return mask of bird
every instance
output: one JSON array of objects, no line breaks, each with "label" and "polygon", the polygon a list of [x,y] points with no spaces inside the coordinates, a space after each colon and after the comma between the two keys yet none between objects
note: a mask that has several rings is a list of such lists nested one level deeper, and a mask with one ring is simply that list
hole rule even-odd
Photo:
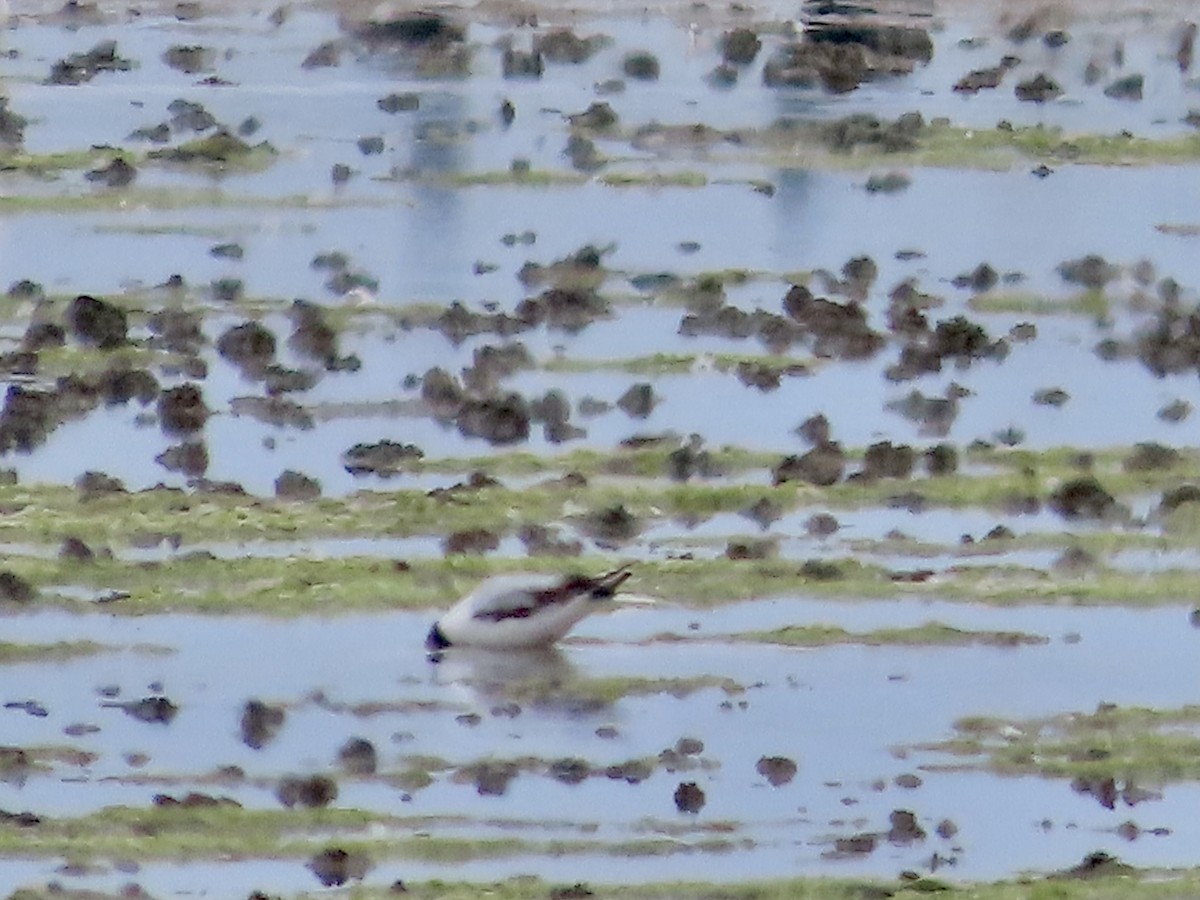
[{"label": "bird", "polygon": [[481,583],[437,620],[428,633],[425,643],[426,649],[435,652],[462,645],[500,650],[545,647],[565,636],[576,623],[599,608],[602,602],[611,599],[622,584],[632,575],[629,564],[595,577],[580,575],[511,574],[492,577]]}]

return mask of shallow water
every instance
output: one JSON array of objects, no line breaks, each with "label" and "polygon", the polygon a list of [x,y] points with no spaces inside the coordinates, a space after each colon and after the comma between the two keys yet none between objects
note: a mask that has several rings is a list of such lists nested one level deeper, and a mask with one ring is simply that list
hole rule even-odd
[{"label": "shallow water", "polygon": [[[280,155],[262,171],[222,173],[143,164],[129,193],[92,186],[77,167],[52,175],[0,172],[0,287],[28,277],[61,302],[81,292],[118,298],[137,314],[180,304],[204,312],[207,475],[267,498],[284,468],[318,477],[325,496],[449,487],[462,473],[353,477],[342,466],[347,447],[386,439],[417,444],[433,462],[525,450],[549,459],[582,446],[610,452],[632,434],[699,434],[708,444],[783,454],[804,451],[795,426],[818,412],[848,449],[879,441],[966,446],[1017,429],[1021,448],[1103,451],[1144,441],[1179,443],[1190,431],[1156,413],[1175,399],[1200,404],[1195,374],[1157,378],[1135,359],[1103,362],[1094,349],[1103,338],[1130,338],[1150,320],[1157,277],[1176,278],[1182,305],[1196,303],[1196,165],[1060,165],[1040,179],[1027,159],[997,170],[770,158],[735,143],[636,149],[624,138],[596,138],[613,162],[596,174],[572,172],[564,155],[569,116],[604,98],[630,129],[654,122],[756,132],[784,119],[811,123],[863,111],[891,119],[910,110],[981,130],[1000,121],[1161,139],[1191,133],[1183,119],[1200,94],[1172,58],[1177,12],[1099,14],[1070,23],[1071,42],[1054,51],[1035,38],[1015,48],[987,7],[941,8],[903,20],[931,28],[935,57],[908,76],[868,83],[848,95],[761,86],[762,61],[786,39],[778,9],[756,9],[765,48],[729,91],[706,85],[728,19],[682,4],[644,15],[605,6],[583,17],[576,31],[613,39],[585,65],[549,65],[540,80],[504,79],[498,41],[527,46],[531,33],[482,8],[468,27],[469,76],[419,76],[408,56],[350,42],[331,10],[305,3],[276,28],[259,8],[183,22],[155,11],[76,28],[15,3],[0,73],[0,96],[29,121],[23,148],[38,155],[109,145],[142,151],[129,132],[164,120],[174,98],[198,101],[230,127],[254,115]],[[279,778],[328,772],[339,779],[338,806],[397,817],[398,837],[528,840],[514,852],[453,862],[379,854],[367,882],[535,875],[562,881],[734,880],[797,875],[893,875],[912,869],[970,881],[1066,867],[1099,848],[1139,866],[1194,866],[1196,783],[1169,783],[1149,802],[1108,810],[1061,779],[999,777],[922,746],[950,739],[961,716],[1021,718],[1094,711],[1100,703],[1168,708],[1189,704],[1200,664],[1187,608],[1077,608],[1068,600],[995,608],[924,598],[907,586],[885,601],[823,601],[803,596],[701,607],[685,595],[587,620],[561,650],[526,659],[452,652],[435,665],[420,646],[435,611],[269,617],[79,611],[4,612],[5,642],[98,641],[106,651],[63,660],[1,664],[0,702],[44,706],[0,708],[4,745],[70,747],[96,757],[0,781],[0,809],[67,817],[199,790],[275,811]],[[897,340],[866,362],[817,359],[797,345],[791,357],[810,369],[765,392],[742,384],[720,355],[767,356],[758,339],[679,335],[684,310],[669,292],[637,289],[637,276],[746,272],[724,288],[730,305],[778,313],[791,279],[868,254],[879,270],[862,308],[883,331],[889,290],[906,278],[942,300],[931,320],[967,314],[995,339],[1032,320],[1039,333],[1007,354],[896,384],[884,375],[900,354]],[[991,508],[832,508],[842,527],[829,539],[806,536],[805,520],[828,509],[818,490],[766,529],[733,512],[686,524],[659,516],[621,554],[630,559],[717,558],[730,538],[772,537],[782,559],[857,559],[905,569],[1008,565],[1051,572],[1061,545],[966,555],[955,545],[1004,524],[1023,539],[1137,533],[1161,496],[1148,488],[1120,498],[1132,514],[1125,523],[1067,523],[1050,511],[1018,516]],[[451,340],[419,317],[457,300],[473,311],[510,311],[537,291],[517,278],[527,261],[548,265],[590,244],[601,249],[612,313],[575,332],[542,327],[519,334],[535,364],[501,382],[529,397],[561,389],[587,435],[560,446],[534,433],[515,448],[495,447],[428,416],[412,383],[434,365],[458,374],[497,334]],[[254,318],[277,334],[282,363],[314,366],[286,345],[290,302],[300,296],[337,315],[340,353],[359,356],[360,371],[328,373],[293,398],[313,414],[313,428],[272,425],[232,411],[233,400],[263,391],[212,348],[225,329]],[[23,484],[65,484],[100,469],[135,489],[188,481],[153,462],[171,444],[152,411],[131,402],[61,424],[34,453],[5,456]],[[133,881],[154,895],[311,891],[317,880],[300,859],[98,861],[95,870],[65,875],[57,858],[0,861],[0,885],[48,882],[113,891]],[[164,561],[199,549],[223,559],[436,559],[445,535],[277,539],[231,532],[225,540],[111,550],[122,563]],[[857,633],[930,623],[1046,638],[1036,646],[825,646],[803,650],[735,640],[737,633],[823,622]],[[596,768],[657,755],[686,736],[704,742],[691,766],[630,784],[598,774],[571,786],[545,772],[554,759],[580,758]],[[137,67],[72,88],[42,83],[55,60],[110,38]],[[985,262],[1014,281],[994,290],[1060,305],[1061,311],[976,312],[953,279]],[[1103,561],[1122,573],[1197,569],[1197,555],[1181,541],[1120,549]],[[849,858],[832,858],[836,838],[887,831],[890,812],[910,809],[929,836]],[[1087,313],[1056,267],[1093,252],[1124,269]],[[939,397],[955,383],[968,391],[945,430],[933,434],[895,409],[912,390]],[[248,748],[238,732],[242,706],[251,697],[286,707],[286,725],[261,751]],[[1000,89],[966,98],[949,90],[958,77],[1009,52],[1023,57]],[[376,282],[355,308],[311,261],[334,249],[348,254],[350,270]],[[650,47],[664,63],[660,79],[601,95],[628,50]],[[535,759],[498,797],[453,774],[475,762]],[[650,382],[658,401],[647,417],[576,412],[585,397],[613,403],[635,382]],[[212,46],[219,86],[168,68],[161,56],[171,44]],[[378,776],[341,776],[336,752],[352,736],[370,740],[381,758]],[[640,693],[635,684],[609,705],[589,701],[586,688],[612,678],[708,680]],[[1067,96],[1049,104],[1018,103],[1011,86],[1041,70],[1062,81]],[[114,704],[162,694],[181,708],[170,725],[141,723]],[[33,309],[13,299],[0,312],[0,352],[17,349]],[[460,185],[457,180],[506,173],[516,158],[564,182]],[[1137,70],[1148,76],[1142,102],[1105,98],[1107,80]],[[6,532],[8,559],[52,559],[58,545]],[[606,185],[610,173],[701,176],[694,186]],[[796,779],[774,789],[754,769],[762,755],[794,759]],[[302,71],[301,60],[323,40],[345,41],[340,66]],[[442,759],[429,786],[405,792],[394,780],[427,756]],[[1084,85],[1083,65],[1123,41],[1125,64]],[[912,179],[899,194],[868,193],[867,177],[897,167]],[[694,357],[687,369],[635,374],[637,361],[660,353]],[[697,815],[677,811],[673,790],[695,780],[708,801]],[[411,90],[420,109],[386,115],[375,101]],[[216,300],[211,282],[240,278],[245,302]],[[560,685],[533,700],[512,690],[534,675]],[[1054,386],[1071,395],[1062,408],[1034,405],[1033,392]],[[1125,821],[1169,831],[1126,841],[1114,832]],[[767,485],[771,472],[759,468],[712,483]],[[153,288],[176,273],[189,285],[182,299]],[[510,533],[493,556],[522,558],[526,548]],[[561,856],[544,845],[564,836],[586,845]],[[242,245],[240,261],[210,253],[228,240]],[[1152,262],[1151,283],[1138,287],[1130,269]],[[505,97],[518,109],[509,129],[497,117]],[[384,152],[366,156],[355,142],[378,136]],[[221,766],[240,766],[244,778],[213,781]],[[347,184],[331,183],[335,163],[355,170]],[[958,826],[953,840],[934,836],[943,818]],[[88,602],[104,592],[58,584]],[[892,533],[931,545],[918,555]],[[611,553],[584,537],[585,557]]]}]

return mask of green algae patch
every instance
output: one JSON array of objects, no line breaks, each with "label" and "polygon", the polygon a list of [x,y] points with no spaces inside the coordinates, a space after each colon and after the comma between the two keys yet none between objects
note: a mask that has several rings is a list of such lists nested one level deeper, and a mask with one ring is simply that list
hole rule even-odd
[{"label": "green algae patch", "polygon": [[0,642],[0,665],[57,662],[98,655],[105,653],[116,652],[119,648],[90,641],[62,641],[51,644],[19,644],[7,642]]},{"label": "green algae patch", "polygon": [[1103,291],[1091,290],[1060,298],[1036,294],[1005,291],[980,293],[968,300],[968,307],[975,312],[986,314],[1017,314],[1035,316],[1080,315],[1099,321],[1104,320],[1110,315],[1113,302]]},{"label": "green algae patch", "polygon": [[[558,883],[531,876],[518,876],[504,881],[487,883],[404,879],[403,896],[415,900],[542,900],[548,898],[592,898],[596,900],[885,900],[912,900],[933,895],[948,900],[1174,900],[1195,895],[1200,888],[1200,877],[1191,871],[1171,872],[1135,869],[1116,862],[1091,875],[1061,875],[991,883],[954,883],[931,878],[871,881],[840,878],[805,878],[712,883],[694,882],[660,882],[645,884]],[[56,883],[53,887],[17,889],[8,900],[114,900],[123,895],[74,890]],[[398,892],[392,885],[355,885],[348,895],[360,900],[392,900]],[[329,890],[291,895],[297,897],[329,897]]]},{"label": "green algae patch", "polygon": [[182,143],[177,146],[149,152],[145,158],[178,166],[225,170],[250,171],[260,171],[268,167],[280,154],[268,141],[252,145],[226,130],[220,129],[210,134]]},{"label": "green algae patch", "polygon": [[1007,775],[1036,775],[1056,778],[1113,779],[1161,784],[1200,779],[1200,705],[1164,710],[1103,704],[1092,713],[1070,713],[1046,718],[1017,720],[982,717],[964,719],[955,723],[956,736],[944,742],[921,745],[920,749],[951,755],[965,765]]},{"label": "green algae patch", "polygon": [[732,841],[720,837],[686,841],[655,836],[613,843],[590,839],[527,840],[515,837],[469,838],[437,836],[428,830],[436,820],[387,816],[346,809],[249,810],[215,797],[211,803],[158,805],[148,808],[112,807],[78,818],[40,817],[35,824],[0,824],[0,858],[67,857],[79,861],[132,858],[181,862],[229,858],[304,859],[331,845],[379,859],[408,859],[448,863],[497,858],[601,853],[619,857],[701,852],[721,853],[732,849]]},{"label": "green algae patch", "polygon": [[[493,883],[405,880],[404,896],[419,900],[476,900],[484,895],[492,900],[543,900],[550,898],[588,897],[597,900],[884,900],[906,900],[934,896],[948,900],[1172,900],[1193,896],[1200,888],[1200,876],[1193,871],[1176,872],[1135,869],[1105,855],[1106,865],[1094,865],[1095,872],[1082,866],[1054,875],[991,883],[955,883],[929,877],[873,881],[842,878],[804,878],[713,883],[687,882],[611,885],[593,883],[555,884],[529,875]],[[353,896],[362,900],[382,900],[396,895],[389,886],[355,886]]]},{"label": "green algae patch", "polygon": [[865,632],[851,632],[837,626],[823,625],[789,626],[769,631],[742,632],[734,636],[739,640],[802,647],[816,647],[849,644],[871,646],[958,647],[976,646],[1011,647],[1046,644],[1049,640],[1043,636],[1013,631],[981,631],[960,629],[938,622],[929,622],[915,627],[881,628]]},{"label": "green algae patch", "polygon": [[741,133],[750,155],[784,167],[861,170],[884,166],[1002,170],[1024,161],[1053,164],[1128,165],[1185,165],[1200,162],[1200,135],[1188,134],[1154,139],[1122,134],[1070,133],[1058,127],[1039,125],[1017,128],[1003,123],[995,128],[968,128],[941,121],[896,127],[897,123],[880,120],[874,131],[862,125],[869,117],[860,117],[857,130],[865,139],[846,144],[837,123],[785,122],[760,130],[747,130]]}]

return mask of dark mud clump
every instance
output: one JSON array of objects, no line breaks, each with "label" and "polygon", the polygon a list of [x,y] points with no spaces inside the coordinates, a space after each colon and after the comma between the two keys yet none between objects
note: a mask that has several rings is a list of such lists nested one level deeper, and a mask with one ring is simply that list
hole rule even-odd
[{"label": "dark mud clump", "polygon": [[858,147],[885,153],[909,152],[917,149],[920,137],[926,126],[923,116],[918,112],[908,112],[889,122],[867,113],[856,113],[821,126],[819,135],[822,141],[830,150],[840,153],[851,153]]},{"label": "dark mud clump", "polygon": [[317,479],[292,470],[285,470],[276,479],[274,483],[274,492],[276,497],[282,500],[293,501],[312,501],[320,498],[322,493],[321,484]]},{"label": "dark mud clump", "polygon": [[196,477],[201,476],[208,470],[209,458],[207,447],[202,441],[185,441],[169,447],[155,457],[155,462],[169,471],[178,472],[189,477]]},{"label": "dark mud clump", "polygon": [[258,751],[275,738],[285,721],[285,711],[282,707],[269,705],[257,699],[251,699],[245,703],[239,723],[241,738],[245,745]]},{"label": "dark mud clump", "polygon": [[25,127],[29,124],[29,120],[22,116],[12,111],[8,107],[9,98],[3,96],[0,100],[0,148],[7,150],[18,150],[23,144]]},{"label": "dark mud clump", "polygon": [[842,479],[846,465],[845,453],[838,442],[828,441],[817,446],[800,456],[792,455],[783,459],[773,470],[773,484],[777,486],[792,481],[801,481],[818,486],[831,486]]},{"label": "dark mud clump", "polygon": [[1128,472],[1146,472],[1163,470],[1172,468],[1180,464],[1183,460],[1182,454],[1176,449],[1152,442],[1138,443],[1134,449],[1122,462],[1122,468]]},{"label": "dark mud clump", "polygon": [[1048,876],[1053,879],[1105,879],[1117,877],[1127,877],[1137,874],[1137,869],[1102,851],[1097,851],[1086,855],[1079,864],[1071,868]]},{"label": "dark mud clump", "polygon": [[1089,476],[1071,480],[1063,484],[1052,493],[1049,499],[1049,506],[1065,519],[1105,519],[1113,517],[1117,511],[1116,499],[1094,478]]},{"label": "dark mud clump", "polygon": [[606,43],[606,38],[597,35],[581,38],[568,28],[555,28],[535,37],[533,46],[548,62],[563,64],[580,64],[585,62]]},{"label": "dark mud clump", "polygon": [[373,444],[361,443],[354,445],[343,454],[343,464],[346,471],[353,475],[375,474],[384,477],[389,477],[405,470],[408,465],[424,457],[424,452],[412,444],[403,444],[389,440],[384,440]]},{"label": "dark mud clump", "polygon": [[958,469],[958,451],[953,445],[943,443],[928,449],[925,454],[926,470],[930,476],[936,477],[954,475]]},{"label": "dark mud clump", "polygon": [[443,541],[443,552],[445,556],[458,555],[481,556],[498,549],[500,541],[496,532],[482,528],[476,528],[453,532],[445,537]]},{"label": "dark mud clump", "polygon": [[983,327],[963,316],[939,321],[931,332],[912,336],[902,349],[898,361],[887,369],[887,377],[894,381],[906,381],[928,374],[939,374],[944,363],[950,361],[961,367],[968,367],[973,361],[985,359],[1001,359],[1007,354],[1008,346],[1002,339],[992,341]]},{"label": "dark mud clump", "polygon": [[657,398],[650,383],[641,382],[633,385],[625,391],[617,401],[617,406],[631,418],[643,419],[649,416],[657,403]]},{"label": "dark mud clump", "polygon": [[904,479],[911,477],[915,466],[916,454],[911,446],[884,441],[872,444],[866,449],[862,469],[857,477],[868,480],[883,478]]},{"label": "dark mud clump", "polygon": [[98,73],[129,71],[133,66],[132,60],[118,56],[116,40],[104,40],[85,52],[74,53],[54,63],[46,80],[46,84],[76,86],[92,80]]},{"label": "dark mud clump", "polygon": [[481,796],[503,796],[507,791],[510,783],[519,773],[518,767],[512,762],[487,761],[462,768],[455,775],[455,780],[475,784],[476,792]]},{"label": "dark mud clump", "polygon": [[813,352],[816,356],[851,360],[866,359],[878,352],[884,344],[884,337],[869,327],[865,310],[854,301],[844,304],[814,296],[808,287],[797,285],[789,289],[782,302],[784,313],[800,327],[801,334],[812,339]]},{"label": "dark mud clump", "polygon": [[238,367],[248,377],[260,378],[269,365],[274,361],[276,352],[276,339],[272,332],[257,322],[247,322],[231,327],[218,338],[216,348],[221,357]]},{"label": "dark mud clump", "polygon": [[776,756],[763,756],[756,762],[756,772],[763,777],[774,787],[782,786],[791,782],[795,776],[797,769],[796,763],[791,758]]},{"label": "dark mud clump", "polygon": [[1119,267],[1109,263],[1101,256],[1091,254],[1080,258],[1066,261],[1058,265],[1058,272],[1064,281],[1094,290],[1102,290],[1112,281],[1120,277],[1121,271]]},{"label": "dark mud clump", "polygon": [[276,795],[281,804],[289,808],[298,807],[317,808],[326,807],[336,800],[339,788],[333,779],[323,775],[314,775],[306,778],[288,776],[280,780],[276,791]]},{"label": "dark mud clump", "polygon": [[764,65],[763,82],[770,87],[821,87],[832,93],[846,93],[854,90],[865,81],[910,73],[918,63],[926,63],[932,58],[933,44],[927,32],[921,29],[886,25],[820,24],[805,31],[803,40],[781,46]]},{"label": "dark mud clump", "polygon": [[88,295],[79,295],[71,303],[66,314],[67,325],[72,335],[81,343],[107,350],[122,346],[127,343],[127,320],[124,310],[114,305]]},{"label": "dark mud clump", "polygon": [[519,303],[515,310],[516,317],[524,327],[534,327],[544,324],[548,327],[572,333],[579,332],[598,319],[609,316],[611,311],[610,303],[592,289],[573,287],[550,287],[535,297],[527,298]]},{"label": "dark mud clump", "polygon": [[173,388],[162,390],[157,403],[157,411],[162,430],[169,435],[188,435],[202,429],[210,414],[199,386],[190,382]]},{"label": "dark mud clump", "polygon": [[611,547],[626,543],[637,537],[641,530],[642,526],[638,518],[623,505],[619,504],[592,513],[585,517],[581,525],[582,529],[602,547]]},{"label": "dark mud clump", "polygon": [[562,758],[552,762],[548,769],[548,774],[557,781],[571,785],[580,784],[591,775],[592,770],[587,761],[579,758]]},{"label": "dark mud clump", "polygon": [[511,392],[490,397],[465,401],[459,411],[456,421],[459,432],[465,437],[479,437],[495,445],[507,445],[521,442],[529,439],[531,424],[531,411],[528,401],[518,393]]},{"label": "dark mud clump", "polygon": [[308,863],[308,867],[324,887],[336,887],[344,885],[350,881],[364,879],[371,867],[370,859],[361,851],[349,851],[339,848],[327,848],[314,856]]},{"label": "dark mud clump", "polygon": [[351,738],[338,750],[338,762],[347,774],[362,776],[371,775],[376,772],[378,763],[377,752],[373,744],[368,740],[361,738]]},{"label": "dark mud clump", "polygon": [[104,165],[84,172],[85,180],[112,189],[127,187],[136,179],[137,169],[123,157],[117,156]]},{"label": "dark mud clump", "polygon": [[721,35],[720,48],[723,61],[728,64],[742,66],[752,64],[762,45],[761,41],[757,34],[751,29],[742,27],[731,30]]},{"label": "dark mud clump", "polygon": [[700,812],[706,802],[705,792],[694,782],[680,782],[675,791],[673,797],[676,808],[681,812],[694,814]]},{"label": "dark mud clump", "polygon": [[5,570],[0,572],[0,602],[6,604],[24,606],[31,604],[37,597],[37,591],[28,581],[13,572]]},{"label": "dark mud clump", "polygon": [[139,721],[150,723],[170,724],[179,712],[179,708],[167,698],[162,696],[152,696],[140,700],[123,703],[111,704],[120,708],[129,716]]},{"label": "dark mud clump", "polygon": [[636,80],[645,81],[652,81],[657,80],[660,74],[660,63],[656,56],[648,51],[634,51],[625,55],[622,61],[622,70],[626,77]]},{"label": "dark mud clump", "polygon": [[1034,77],[1020,82],[1014,88],[1015,95],[1019,101],[1027,102],[1044,103],[1056,99],[1063,94],[1063,90],[1059,84],[1044,73],[1040,73]]},{"label": "dark mud clump", "polygon": [[154,337],[151,341],[152,345],[176,352],[195,355],[205,345],[205,337],[201,328],[201,317],[199,313],[178,309],[164,309],[157,311],[150,316],[148,324]]},{"label": "dark mud clump", "polygon": [[889,816],[890,827],[887,836],[888,842],[899,845],[905,845],[924,840],[927,836],[925,831],[918,823],[915,816],[911,811],[903,810],[894,810]]}]

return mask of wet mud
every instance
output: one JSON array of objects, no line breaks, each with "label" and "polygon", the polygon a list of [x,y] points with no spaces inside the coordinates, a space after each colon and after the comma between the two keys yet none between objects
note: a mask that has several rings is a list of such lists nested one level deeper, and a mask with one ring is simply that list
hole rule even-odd
[{"label": "wet mud", "polygon": [[[1195,867],[1195,681],[1200,459],[1189,438],[1200,352],[1195,171],[1200,162],[1194,25],[1177,6],[974,4],[629,5],[197,4],[13,3],[0,5],[0,621],[0,884],[43,894],[284,896],[342,886],[391,894],[440,882],[535,876],[503,890],[589,897],[603,885],[825,877],[875,879],[877,892],[1036,876],[1063,883]],[[630,596],[545,653],[423,652],[435,615],[489,574],[512,571],[596,573],[630,562]]]}]

